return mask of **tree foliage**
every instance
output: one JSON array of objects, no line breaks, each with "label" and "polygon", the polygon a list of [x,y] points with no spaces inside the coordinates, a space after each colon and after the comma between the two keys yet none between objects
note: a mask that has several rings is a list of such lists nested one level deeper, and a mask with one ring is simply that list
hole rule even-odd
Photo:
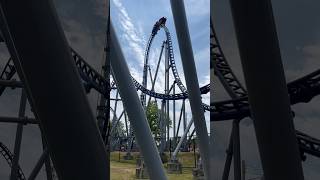
[{"label": "tree foliage", "polygon": [[[161,109],[158,108],[158,105],[156,101],[150,101],[149,105],[148,103],[146,114],[147,118],[151,131],[153,135],[156,140],[156,142],[159,142],[160,140],[160,132],[161,134],[160,128],[160,124],[159,122],[161,114]],[[166,123],[165,123],[167,128],[167,123],[169,123],[170,128],[171,126],[172,121],[171,123],[170,117],[168,120],[166,113],[164,113],[163,116]]]}]

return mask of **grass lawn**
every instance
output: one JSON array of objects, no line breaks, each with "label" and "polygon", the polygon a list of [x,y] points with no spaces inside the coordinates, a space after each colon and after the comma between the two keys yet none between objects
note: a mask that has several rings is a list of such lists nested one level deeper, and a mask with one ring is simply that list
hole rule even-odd
[{"label": "grass lawn", "polygon": [[[120,156],[120,162],[119,159],[119,152],[113,152],[110,154],[111,174],[111,180],[135,180],[136,158],[138,154],[139,153],[132,153],[134,159],[128,161],[123,159],[123,157],[126,153],[121,151]],[[192,180],[192,170],[194,166],[194,157],[193,153],[185,152],[181,152],[183,153],[179,153],[179,159],[182,164],[182,166],[187,168],[183,168],[183,170],[182,174],[167,174],[169,179],[172,180]],[[165,164],[164,163],[165,170],[167,165]]]}]

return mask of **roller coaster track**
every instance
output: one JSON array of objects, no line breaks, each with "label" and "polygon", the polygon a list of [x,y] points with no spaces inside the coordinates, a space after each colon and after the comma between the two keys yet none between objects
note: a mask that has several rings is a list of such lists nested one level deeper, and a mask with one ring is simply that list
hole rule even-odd
[{"label": "roller coaster track", "polygon": [[[242,118],[250,116],[249,106],[247,97],[244,97],[236,99],[211,103],[211,106],[205,105],[204,103],[204,109],[211,112],[211,119],[215,121],[228,120],[238,118]],[[308,102],[314,97],[320,93],[320,69],[314,72],[307,75],[288,84],[288,89],[290,96],[291,104],[294,104],[302,102]],[[110,86],[103,76],[102,76],[92,67],[75,51],[71,48],[72,55],[75,61],[79,71],[82,79],[86,82],[88,89],[93,88],[103,95],[108,95],[106,93]],[[170,94],[165,94],[157,93],[153,91],[149,90],[144,87],[133,78],[132,77],[134,85],[137,89],[146,94],[152,97],[159,98],[157,99],[174,100],[184,99],[188,98],[188,93]],[[10,58],[7,63],[7,65],[4,70],[1,74],[5,74],[4,79],[9,80],[12,78],[16,71],[13,65],[12,59]],[[210,83],[200,88],[201,93],[204,94],[208,93],[210,90]],[[112,88],[115,84],[114,82]]]},{"label": "roller coaster track", "polygon": [[186,93],[187,91],[186,87],[183,84],[179,76],[175,61],[174,57],[173,48],[172,44],[171,35],[168,28],[164,25],[166,24],[161,24],[157,25],[158,21],[154,26],[154,27],[151,34],[150,39],[148,42],[146,50],[146,58],[149,58],[150,48],[152,45],[153,40],[157,33],[161,28],[163,29],[166,35],[166,41],[168,45],[168,56],[170,64],[171,69],[176,83],[181,91],[181,92]]},{"label": "roller coaster track", "polygon": [[[7,62],[0,76],[0,79],[6,80],[10,80],[12,78],[16,71],[14,67],[13,60],[12,62],[11,57]],[[4,91],[6,87],[4,86],[0,86],[0,97]]]},{"label": "roller coaster track", "polygon": [[[2,156],[3,156],[10,167],[12,167],[13,156],[9,149],[1,142],[0,143],[0,152]],[[26,180],[25,176],[22,170],[18,164],[18,177],[16,177],[20,180]]]},{"label": "roller coaster track", "polygon": [[[148,62],[151,46],[152,48],[152,43],[156,35],[160,29],[163,29],[166,35],[166,39],[168,56],[170,65],[175,81],[182,93],[177,96],[175,96],[168,98],[164,98],[167,96],[159,96],[157,97],[161,99],[172,100],[175,98],[184,98],[187,92],[186,88],[183,84],[179,76],[178,71],[176,67],[174,56],[172,43],[171,36],[169,30],[165,25],[165,22],[161,23],[160,21],[161,20],[157,21],[153,27],[152,31],[147,44],[145,52],[145,59],[144,63],[143,80],[142,85],[140,85],[134,80],[136,87],[143,88],[144,90],[142,94],[141,95],[141,99],[142,103],[145,103],[145,96],[150,92],[147,92],[145,86],[146,88],[147,80],[147,68],[149,67]],[[155,95],[157,94],[152,94]]]},{"label": "roller coaster track", "polygon": [[[211,104],[211,120],[241,119],[250,116],[250,112],[248,100],[246,91],[236,77],[232,71],[222,51],[221,47],[219,43],[211,21],[210,23],[211,33],[210,37],[211,41],[210,46],[211,50],[212,64],[216,74],[226,90],[233,100],[217,102]],[[314,97],[320,94],[320,70],[317,70],[303,77],[291,82],[287,86],[291,104],[294,104],[302,102],[307,103]],[[320,158],[320,140],[314,138],[310,136],[299,131],[296,131],[296,135],[300,150],[302,154],[302,160],[305,160],[306,158],[303,153],[306,153]]]},{"label": "roller coaster track", "polygon": [[[148,56],[152,42],[159,29],[162,28],[164,29],[166,35],[168,46],[168,50],[170,66],[176,83],[180,89],[182,93],[174,94],[167,94],[157,93],[152,90],[148,89],[132,77],[133,82],[137,90],[140,90],[144,95],[148,95],[157,99],[172,100],[187,99],[188,95],[185,87],[182,83],[177,70],[175,63],[173,52],[171,37],[170,33],[167,27],[163,25],[155,27],[149,39],[146,52],[146,59]],[[92,67],[74,50],[70,48],[72,56],[75,61],[77,67],[81,77],[84,82],[86,91],[89,92],[93,88],[104,96],[108,96],[107,90],[115,89],[115,82],[111,82],[111,87],[103,76],[102,76]],[[10,80],[14,75],[16,71],[14,67],[12,59],[10,58],[7,63],[0,77],[0,79]],[[201,94],[207,94],[210,90],[210,83],[200,88]],[[205,104],[204,105],[204,109],[208,111],[210,110],[210,106]],[[0,87],[0,95],[4,91],[5,87]]]},{"label": "roller coaster track", "polygon": [[[306,103],[316,96],[320,94],[320,70],[316,70],[316,71],[294,81],[290,82],[287,86],[291,105],[299,103]],[[241,98],[211,103],[210,112],[211,110],[211,121],[217,121],[234,119],[239,118],[250,117],[250,112],[249,105],[247,96]]]},{"label": "roller coaster track", "polygon": [[[299,146],[302,151],[302,152],[318,157],[320,157],[320,140],[314,138],[310,136],[299,131],[296,131],[296,134],[298,141]],[[306,158],[307,157],[303,156],[303,160],[306,160]]]},{"label": "roller coaster track", "polygon": [[[88,92],[91,88],[93,88],[103,95],[106,96],[108,95],[108,89],[110,89],[110,85],[109,84],[103,76],[101,75],[84,60],[77,52],[72,49],[71,48],[71,52],[73,59],[74,59],[79,72],[82,79],[85,83],[85,87]],[[9,58],[0,76],[0,79],[5,80],[9,80],[15,75],[16,71],[12,58]],[[4,86],[0,86],[0,96],[1,96],[6,87]]]},{"label": "roller coaster track", "polygon": [[[77,52],[72,49],[71,48],[71,53],[75,62],[79,72],[82,79],[86,84],[86,89],[89,90],[92,88],[96,90],[103,95],[107,96],[107,91],[110,87],[109,83],[107,82],[105,78],[101,75],[82,58]],[[132,79],[136,89],[150,96],[160,99],[171,100],[176,100],[189,98],[187,93],[171,94],[168,95],[166,94],[157,93],[153,91],[147,89],[139,83],[133,77]],[[9,75],[7,77],[6,75],[6,80],[10,80],[12,78],[16,71],[14,67],[15,66],[10,66],[9,71],[5,73]],[[200,88],[201,93],[204,94],[208,93],[210,90],[210,84],[208,84]],[[7,63],[8,64],[13,64],[11,57]],[[111,87],[115,88],[115,83],[113,82]]]},{"label": "roller coaster track", "polygon": [[[236,99],[211,103],[211,106],[205,105],[204,103],[204,109],[211,112],[211,119],[216,121],[227,120],[238,118],[242,118],[250,116],[249,106],[247,97],[244,97]],[[320,69],[314,72],[307,75],[288,84],[288,89],[290,96],[291,104],[294,104],[302,102],[308,102],[314,97],[320,93]],[[72,55],[75,61],[79,71],[82,79],[86,82],[88,89],[93,88],[103,95],[107,95],[107,91],[110,86],[103,76],[102,76],[92,67],[75,51],[71,48]],[[137,89],[146,94],[152,97],[159,98],[157,99],[174,100],[184,99],[188,98],[188,93],[170,94],[165,94],[157,93],[153,91],[149,90],[144,87],[133,78],[132,77],[134,85]],[[12,78],[16,71],[13,65],[12,59],[10,57],[4,70],[1,74],[4,74],[3,79],[9,80]],[[200,88],[201,93],[204,94],[208,93],[210,90],[210,83]],[[112,88],[115,84],[114,82]]]},{"label": "roller coaster track", "polygon": [[183,84],[179,76],[175,62],[174,57],[172,43],[171,36],[169,31],[167,27],[163,25],[164,26],[161,26],[164,30],[166,34],[167,38],[168,48],[169,60],[171,69],[176,83],[181,91],[181,92],[186,93],[187,91],[186,87]]},{"label": "roller coaster track", "polygon": [[79,72],[82,79],[86,82],[89,89],[93,88],[103,95],[108,97],[108,93],[107,93],[110,88],[109,82],[93,68],[75,51],[72,49],[71,48],[71,53],[75,62]]},{"label": "roller coaster track", "polygon": [[210,38],[211,42],[210,43],[210,47],[211,57],[213,61],[211,65],[212,65],[215,71],[216,76],[217,76],[224,87],[233,100],[234,99],[241,97],[247,96],[247,92],[238,80],[237,78],[230,67],[225,57],[214,30],[213,25],[210,21],[210,27],[211,31]]},{"label": "roller coaster track", "polygon": [[[211,64],[215,71],[215,73],[226,90],[233,100],[212,103],[210,108],[211,114],[211,120],[227,120],[247,117],[250,116],[250,111],[248,105],[247,92],[238,80],[229,65],[225,57],[220,45],[211,20],[210,23],[210,27],[211,31],[210,38],[211,41],[210,46],[212,60]],[[288,84],[288,91],[290,96],[290,100],[291,104],[294,104],[302,102],[309,102],[312,98],[320,94],[319,78],[320,70],[318,70]]]}]

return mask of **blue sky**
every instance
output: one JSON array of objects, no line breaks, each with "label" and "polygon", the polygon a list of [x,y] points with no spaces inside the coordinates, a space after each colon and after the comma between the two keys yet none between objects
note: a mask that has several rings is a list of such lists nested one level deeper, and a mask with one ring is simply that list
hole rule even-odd
[{"label": "blue sky", "polygon": [[[156,1],[140,0],[131,1],[127,0],[111,0],[111,16],[112,22],[116,31],[131,73],[141,84],[142,80],[142,76],[145,48],[153,26],[157,20],[163,16],[167,18],[166,26],[167,26],[171,34],[175,59],[180,77],[185,84],[179,49],[176,37],[176,33],[175,29],[169,0],[160,0]],[[209,26],[209,19],[210,15],[209,0],[189,0],[185,2],[185,6],[188,20],[189,30],[191,38],[199,82],[201,86],[209,83],[210,79],[209,68],[210,68],[209,59],[210,55],[209,48],[209,35],[210,31]],[[161,47],[161,42],[166,39],[163,31],[160,31],[156,37],[151,48],[150,60],[150,64],[153,74],[154,74]],[[155,89],[158,92],[164,93],[164,64],[161,63],[158,78],[156,82]],[[177,120],[179,114],[181,102],[177,101],[176,118]],[[209,94],[203,96],[203,102],[209,104]],[[187,110],[188,110],[187,115],[190,120],[191,116],[190,108],[188,105]],[[209,113],[206,113],[207,122],[209,122]],[[151,89],[150,82],[149,80],[148,85],[148,89]],[[173,77],[171,76],[169,81],[173,82]]]}]

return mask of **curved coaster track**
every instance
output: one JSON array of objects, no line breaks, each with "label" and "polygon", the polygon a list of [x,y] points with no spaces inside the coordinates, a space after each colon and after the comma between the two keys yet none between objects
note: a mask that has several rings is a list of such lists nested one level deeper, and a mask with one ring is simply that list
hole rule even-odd
[{"label": "curved coaster track", "polygon": [[[211,63],[216,75],[232,99],[224,101],[216,102],[211,103],[210,112],[211,121],[217,121],[237,119],[241,120],[246,117],[250,117],[250,110],[248,101],[247,92],[238,80],[228,63],[220,45],[211,20],[210,25],[211,32],[210,37]],[[291,105],[299,103],[305,103],[309,102],[313,98],[320,94],[320,69],[302,77],[287,84]],[[296,131],[296,135],[301,152],[304,160],[306,159],[303,153],[306,153],[320,158],[319,140],[301,132]]]}]

